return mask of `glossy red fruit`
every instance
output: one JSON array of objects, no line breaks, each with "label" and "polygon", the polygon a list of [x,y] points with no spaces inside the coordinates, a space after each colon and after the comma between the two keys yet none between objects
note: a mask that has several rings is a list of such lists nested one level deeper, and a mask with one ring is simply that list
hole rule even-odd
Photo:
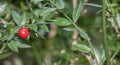
[{"label": "glossy red fruit", "polygon": [[29,32],[27,28],[22,27],[22,29],[21,27],[18,31],[18,34],[20,38],[24,39],[28,37]]}]

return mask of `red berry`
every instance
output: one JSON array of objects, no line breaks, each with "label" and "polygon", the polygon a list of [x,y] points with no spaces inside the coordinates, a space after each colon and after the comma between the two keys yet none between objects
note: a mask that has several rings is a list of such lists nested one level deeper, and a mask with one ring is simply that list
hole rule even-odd
[{"label": "red berry", "polygon": [[22,29],[21,27],[18,31],[18,34],[20,38],[24,39],[28,37],[29,32],[27,28],[22,27]]}]

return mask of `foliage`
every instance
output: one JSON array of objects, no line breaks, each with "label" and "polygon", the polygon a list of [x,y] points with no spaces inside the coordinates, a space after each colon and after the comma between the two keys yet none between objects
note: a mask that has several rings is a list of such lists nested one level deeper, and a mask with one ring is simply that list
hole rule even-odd
[{"label": "foliage", "polygon": [[[95,1],[100,4],[100,5],[89,3],[92,2],[96,2],[94,1],[88,1],[88,3],[87,3],[83,0],[78,0],[78,5],[76,8],[72,9],[71,7],[72,1],[66,0],[17,0],[19,1],[13,0],[8,0],[4,1],[1,0],[0,3],[0,61],[0,65],[4,65],[6,62],[4,61],[8,61],[13,65],[105,65],[103,64],[108,65],[108,63],[106,63],[106,60],[111,62],[112,65],[118,65],[120,64],[119,59],[119,48],[120,50],[119,43],[119,39],[120,33],[119,35],[119,30],[120,24],[119,26],[120,21],[119,8],[119,1],[117,0],[103,0],[103,1],[102,5],[100,1]],[[26,27],[29,31],[29,36],[25,39],[21,39],[18,35],[18,30],[22,27]],[[74,39],[74,33],[72,33],[76,31],[78,32],[77,39]],[[106,36],[106,40],[102,38]],[[106,44],[108,47],[104,46]],[[105,53],[107,52],[111,54],[109,54]],[[106,57],[108,57],[109,55],[110,59]],[[103,11],[105,14],[102,14]],[[103,19],[101,16],[103,15]],[[107,40],[107,43],[103,43],[106,42]],[[103,23],[106,22],[106,24]],[[104,34],[107,33],[107,35]],[[108,49],[108,51],[105,50]],[[106,7],[105,9],[103,8]],[[103,30],[102,28],[103,25]],[[10,59],[11,61],[8,60]]]}]

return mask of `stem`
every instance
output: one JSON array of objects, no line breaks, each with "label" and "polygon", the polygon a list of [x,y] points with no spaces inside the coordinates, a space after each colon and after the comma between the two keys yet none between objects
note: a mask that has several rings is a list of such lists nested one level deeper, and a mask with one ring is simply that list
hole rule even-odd
[{"label": "stem", "polygon": [[103,23],[102,22],[103,28],[103,32],[104,44],[105,52],[107,63],[107,65],[110,65],[110,59],[109,50],[107,37],[106,26],[106,17],[105,12],[106,14],[106,9],[105,0],[102,0],[102,7],[103,5],[102,9],[102,13]]},{"label": "stem", "polygon": [[[95,55],[94,47],[93,46],[90,40],[91,39],[87,39],[88,42],[90,47],[92,50],[92,54],[93,54],[95,59],[98,65],[98,61],[96,56]],[[79,27],[73,22],[71,18],[66,15],[65,13],[60,11],[72,24],[78,31],[79,29]]]},{"label": "stem", "polygon": [[96,63],[95,65],[98,64],[99,64],[99,63],[96,56],[95,50],[90,40],[91,39],[87,39],[87,40],[92,51],[91,52],[93,55],[95,59]]},{"label": "stem", "polygon": [[97,7],[101,8],[103,6],[95,4],[91,3],[82,3],[85,5]]},{"label": "stem", "polygon": [[119,51],[120,50],[120,46],[115,53],[113,55],[110,60],[111,61],[112,61]]},{"label": "stem", "polygon": [[31,12],[32,10],[32,9],[28,1],[29,0],[26,0],[26,4],[27,4],[29,9],[30,9]]},{"label": "stem", "polygon": [[20,4],[21,8],[21,11],[24,12],[25,11],[24,8],[25,7],[23,1],[21,0]]},{"label": "stem", "polygon": [[5,42],[0,50],[0,54],[3,52],[6,46]]},{"label": "stem", "polygon": [[[60,12],[68,19],[77,30],[79,30],[79,28],[74,22],[76,21],[74,21],[68,16],[63,12],[61,10],[57,10]],[[96,56],[95,55],[94,47],[93,46],[89,38],[85,40],[89,41],[88,42],[92,50],[92,52],[97,63],[98,65],[98,61]],[[57,8],[55,4],[50,0],[51,3]]]}]

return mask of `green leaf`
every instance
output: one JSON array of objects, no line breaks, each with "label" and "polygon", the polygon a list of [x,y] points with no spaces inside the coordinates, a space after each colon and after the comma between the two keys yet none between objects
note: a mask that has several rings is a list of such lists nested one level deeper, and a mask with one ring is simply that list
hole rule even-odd
[{"label": "green leaf", "polygon": [[36,32],[37,32],[37,30],[38,28],[36,24],[29,24],[28,27]]},{"label": "green leaf", "polygon": [[25,25],[26,21],[26,12],[24,12],[21,16],[20,24],[21,26]]},{"label": "green leaf", "polygon": [[64,7],[65,5],[63,0],[56,0],[56,4],[55,4],[58,9],[64,9]]},{"label": "green leaf", "polygon": [[39,16],[43,16],[47,15],[47,14],[52,12],[56,10],[56,8],[52,8],[46,7],[44,8],[38,9],[33,11],[34,15],[38,17]]},{"label": "green leaf", "polygon": [[17,52],[18,52],[18,50],[17,46],[16,46],[14,41],[10,41],[12,42],[8,43],[8,46],[12,51]]},{"label": "green leaf", "polygon": [[76,22],[78,19],[80,15],[82,8],[82,0],[80,0],[78,7],[76,7],[73,11],[72,17],[74,22]]},{"label": "green leaf", "polygon": [[16,35],[9,35],[8,37],[7,35],[7,40],[9,41]]},{"label": "green leaf", "polygon": [[59,26],[66,26],[71,24],[67,19],[59,17],[60,18],[56,18],[56,21],[53,23]]},{"label": "green leaf", "polygon": [[11,55],[13,53],[9,53],[8,52],[0,54],[0,60],[4,59]]},{"label": "green leaf", "polygon": [[34,10],[33,13],[37,18],[40,14],[40,9],[36,9],[38,10]]},{"label": "green leaf", "polygon": [[38,3],[38,7],[41,8],[42,8],[43,3],[39,2]]},{"label": "green leaf", "polygon": [[81,37],[85,39],[89,39],[89,37],[87,33],[81,28],[79,26],[78,30]]},{"label": "green leaf", "polygon": [[58,53],[58,57],[59,55],[60,57],[65,59],[66,60],[70,61],[71,58],[70,58],[72,54],[70,52],[66,52],[65,48],[64,51],[65,49],[65,53]]},{"label": "green leaf", "polygon": [[44,15],[42,20],[45,21],[49,20],[50,19],[54,16],[54,13],[47,13],[45,16]]},{"label": "green leaf", "polygon": [[77,29],[73,28],[63,28],[63,30],[70,31],[75,31]]},{"label": "green leaf", "polygon": [[7,36],[2,36],[4,37],[0,38],[0,40],[5,41],[5,40],[9,41],[15,36],[13,35],[5,35]]},{"label": "green leaf", "polygon": [[26,12],[27,14],[27,19],[33,19],[34,14],[30,12]]},{"label": "green leaf", "polygon": [[49,30],[47,26],[48,25],[43,24],[42,26],[41,24],[41,30],[42,28],[45,32],[49,32]]},{"label": "green leaf", "polygon": [[16,24],[19,25],[20,25],[20,21],[21,17],[17,12],[13,10],[12,13],[12,17]]},{"label": "green leaf", "polygon": [[83,44],[76,44],[75,46],[74,44],[74,48],[79,51],[85,53],[89,53],[91,50],[89,47]]},{"label": "green leaf", "polygon": [[21,26],[17,26],[13,28],[12,27],[10,34],[12,35],[17,33],[20,27]]},{"label": "green leaf", "polygon": [[100,58],[100,63],[102,63],[106,60],[105,51],[103,50],[101,55]]},{"label": "green leaf", "polygon": [[42,1],[44,0],[30,0],[30,2],[35,2]]},{"label": "green leaf", "polygon": [[92,51],[92,55],[94,55],[96,59],[96,63],[97,61],[99,64],[100,60],[100,55],[101,55],[98,49],[94,47],[93,46],[93,50],[91,50],[95,52],[93,53]]},{"label": "green leaf", "polygon": [[21,43],[17,41],[15,41],[14,45],[20,48],[30,48],[31,46],[30,45]]},{"label": "green leaf", "polygon": [[120,30],[120,14],[118,12],[117,15],[116,20],[118,21],[116,21],[119,28]]},{"label": "green leaf", "polygon": [[4,5],[0,5],[0,15],[4,13],[6,8],[6,5],[8,4],[2,4]]},{"label": "green leaf", "polygon": [[40,9],[40,15],[43,16],[47,15],[47,14],[55,11],[56,9],[57,8],[52,8],[46,7],[42,9]]}]

